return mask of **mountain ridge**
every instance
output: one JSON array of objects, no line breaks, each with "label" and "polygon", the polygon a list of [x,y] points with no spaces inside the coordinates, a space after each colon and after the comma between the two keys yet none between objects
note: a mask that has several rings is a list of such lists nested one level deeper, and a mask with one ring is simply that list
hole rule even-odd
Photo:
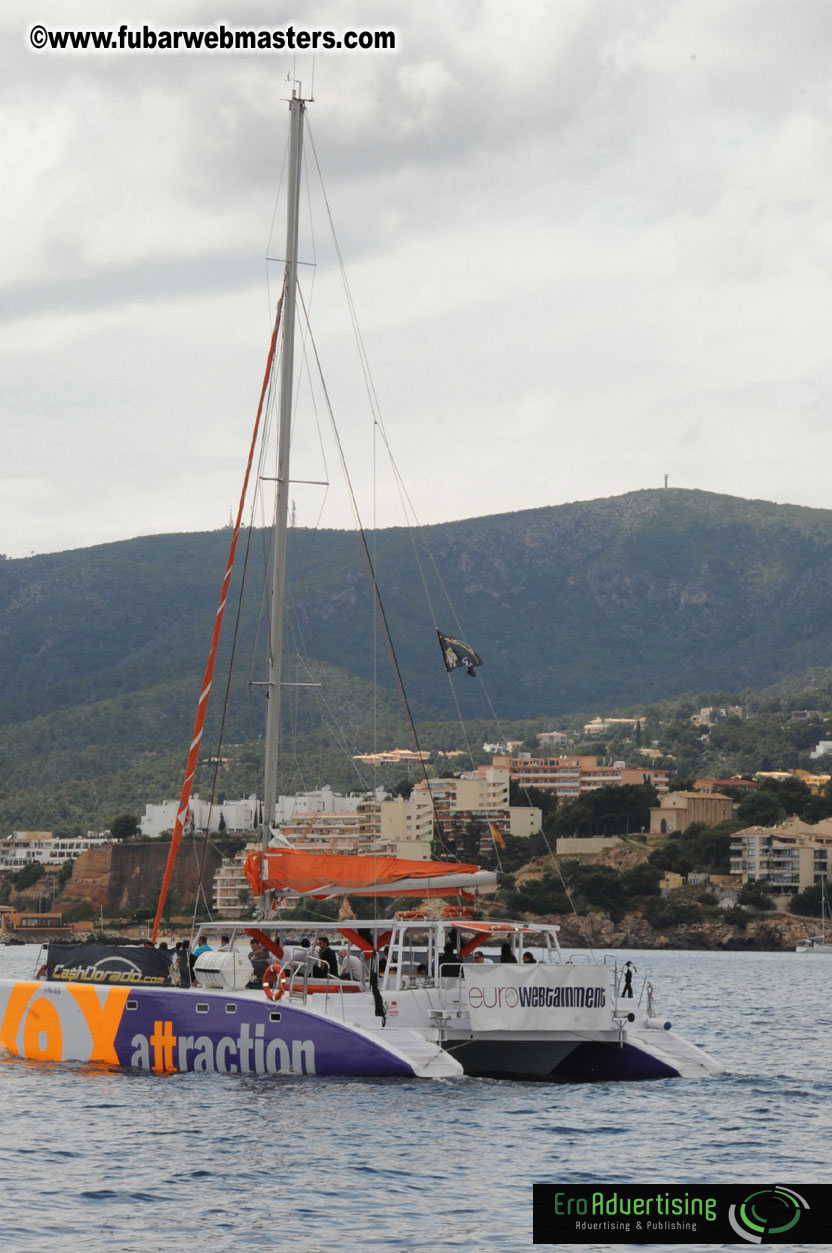
[{"label": "mountain ridge", "polygon": [[[416,718],[443,718],[488,716],[486,695],[504,718],[552,717],[668,698],[684,692],[764,686],[832,660],[832,511],[677,488],[661,488],[427,526],[418,531],[389,527],[372,535],[380,594]],[[0,765],[14,759],[15,737],[37,754],[36,719],[47,751],[57,743],[80,748],[126,737],[135,752],[183,744],[189,734],[229,541],[229,530],[136,538],[55,554],[0,560]],[[379,643],[372,661],[373,601],[361,547],[352,531],[290,531],[288,641],[300,677],[321,668],[352,686],[357,709],[377,667],[388,710],[397,702]],[[435,628],[464,637],[485,659],[476,685],[455,674],[450,695],[435,636]],[[263,652],[257,595],[240,620],[244,648]],[[231,725],[238,738],[257,738],[258,712]],[[262,532],[245,533],[256,566],[266,565]],[[242,580],[239,568],[232,582],[231,605]]]}]

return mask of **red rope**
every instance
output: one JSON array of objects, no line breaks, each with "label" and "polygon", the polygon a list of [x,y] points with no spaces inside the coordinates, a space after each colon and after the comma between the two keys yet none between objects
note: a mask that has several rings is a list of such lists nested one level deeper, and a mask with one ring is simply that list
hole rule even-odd
[{"label": "red rope", "polygon": [[271,339],[240,500],[214,625],[210,649],[203,678],[183,785],[152,931],[152,942],[156,941],[178,850],[189,811],[192,786],[196,770],[213,676],[222,623],[242,519],[244,507],[258,436],[262,413],[274,359],[283,300],[281,295]]}]

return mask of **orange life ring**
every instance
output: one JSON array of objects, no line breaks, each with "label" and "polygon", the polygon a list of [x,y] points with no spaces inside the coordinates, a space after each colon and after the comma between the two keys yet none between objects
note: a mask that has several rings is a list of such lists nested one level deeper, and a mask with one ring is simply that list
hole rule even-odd
[{"label": "orange life ring", "polygon": [[[283,969],[283,965],[279,962],[275,962],[268,967],[264,973],[262,983],[264,992],[269,1000],[278,1001],[282,997],[284,989],[280,982]],[[274,985],[270,981],[270,976],[274,975]]]}]

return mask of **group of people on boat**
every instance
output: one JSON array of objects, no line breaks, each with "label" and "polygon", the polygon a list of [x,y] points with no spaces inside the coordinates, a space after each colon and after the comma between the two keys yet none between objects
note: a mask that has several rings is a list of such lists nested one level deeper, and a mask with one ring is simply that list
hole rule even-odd
[{"label": "group of people on boat", "polygon": [[[257,938],[252,937],[249,942],[248,956],[252,966],[252,977],[248,986],[260,987],[268,969],[277,962],[282,965],[287,974],[298,972],[314,979],[362,982],[364,977],[364,960],[347,945],[335,950],[326,935],[314,939],[305,936],[276,944],[277,953],[267,950]],[[193,953],[195,960],[201,953],[213,951],[204,935],[200,935]],[[227,951],[232,947],[230,937],[222,936],[218,951]]]}]

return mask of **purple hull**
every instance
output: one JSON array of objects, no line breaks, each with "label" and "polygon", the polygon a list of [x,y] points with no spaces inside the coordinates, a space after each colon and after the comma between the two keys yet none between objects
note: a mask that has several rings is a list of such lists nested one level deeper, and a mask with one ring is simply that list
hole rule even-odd
[{"label": "purple hull", "polygon": [[114,1042],[120,1064],[146,1070],[240,1074],[321,1074],[367,1076],[412,1075],[414,1070],[403,1059],[357,1031],[296,1007],[213,992],[136,989],[130,992]]},{"label": "purple hull", "polygon": [[553,1078],[568,1082],[579,1082],[621,1080],[641,1080],[679,1077],[679,1072],[650,1054],[630,1044],[619,1045],[596,1042],[585,1042],[578,1045],[552,1072]]}]

